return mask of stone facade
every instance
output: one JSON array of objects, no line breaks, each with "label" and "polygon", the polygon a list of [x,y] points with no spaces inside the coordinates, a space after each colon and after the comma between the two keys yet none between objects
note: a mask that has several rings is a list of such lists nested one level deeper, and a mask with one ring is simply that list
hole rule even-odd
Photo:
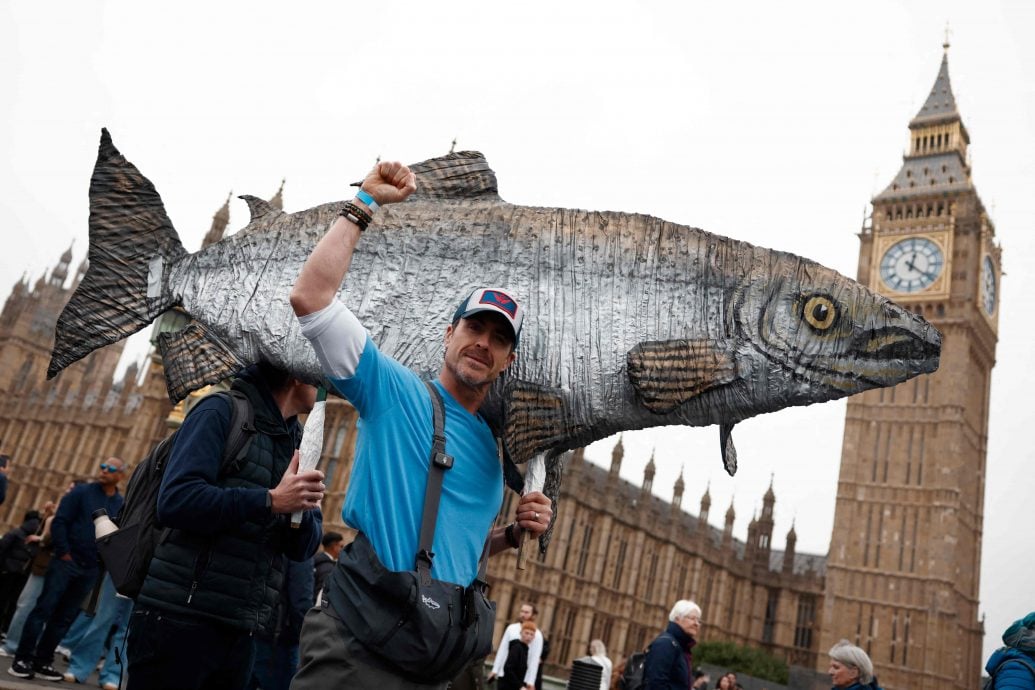
[{"label": "stone facade", "polygon": [[[887,389],[871,391],[849,398],[822,622],[821,652],[843,637],[865,648],[875,663],[881,683],[888,690],[979,687],[983,626],[977,616],[991,369],[995,361],[1000,253],[992,224],[972,182],[967,151],[969,136],[958,113],[949,81],[946,56],[928,101],[910,124],[910,144],[901,169],[887,189],[873,199],[872,218],[861,234],[858,279],[925,317],[939,329],[944,339],[939,371]],[[818,669],[829,661],[823,654]]]},{"label": "stone facade", "polygon": [[[514,621],[522,603],[535,603],[540,611],[538,622],[552,643],[546,673],[565,676],[574,659],[586,655],[589,640],[600,638],[615,661],[645,647],[664,627],[671,605],[680,598],[693,598],[702,608],[707,640],[726,640],[767,650],[800,666],[814,666],[818,657],[819,621],[824,589],[825,557],[795,553],[796,535],[791,527],[785,551],[772,550],[774,492],[771,487],[764,497],[762,515],[750,522],[748,543],[731,538],[735,516],[732,504],[726,514],[724,530],[707,524],[712,498],[706,488],[696,517],[681,508],[685,484],[680,476],[669,502],[653,494],[653,463],[649,463],[641,487],[618,478],[624,450],[619,438],[609,470],[584,461],[579,450],[569,460],[557,508],[557,527],[547,554],[527,559],[525,570],[516,570],[516,554],[500,555],[491,562],[490,577],[493,598],[498,602],[497,638],[507,623]],[[500,525],[511,520],[516,497],[508,493]]]}]

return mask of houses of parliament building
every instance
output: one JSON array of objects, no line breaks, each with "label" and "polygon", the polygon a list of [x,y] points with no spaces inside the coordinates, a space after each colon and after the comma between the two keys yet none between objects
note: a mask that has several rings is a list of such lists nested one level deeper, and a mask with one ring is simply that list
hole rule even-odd
[{"label": "houses of parliament building", "polygon": [[[708,637],[766,650],[796,666],[824,671],[829,661],[824,652],[843,636],[867,650],[887,690],[915,690],[976,687],[980,679],[982,631],[978,605],[990,373],[995,360],[1001,256],[994,228],[971,180],[968,136],[951,90],[946,51],[929,97],[908,125],[909,145],[898,174],[872,201],[872,213],[861,231],[857,279],[929,319],[944,336],[939,372],[852,397],[848,401],[833,531],[828,555],[797,553],[793,528],[785,535],[773,535],[774,488],[769,487],[743,541],[733,538],[734,510],[713,517],[710,495],[685,497],[682,476],[671,489],[653,486],[653,457],[638,485],[621,478],[622,440],[617,438],[609,468],[592,465],[576,450],[567,464],[551,547],[544,556],[530,558],[526,570],[516,570],[513,552],[493,560],[490,572],[493,598],[498,602],[497,640],[523,601],[535,601],[541,612],[539,623],[552,642],[546,673],[563,676],[574,658],[584,656],[590,639],[600,637],[615,658],[643,647],[658,633],[674,600],[693,597],[709,615]],[[70,248],[42,278],[17,282],[0,312],[0,451],[13,458],[8,497],[0,512],[5,527],[19,523],[23,512],[60,495],[71,479],[92,476],[99,461],[114,454],[132,465],[183,419],[184,407],[170,404],[159,357],[153,355],[143,373],[134,364],[117,380],[114,375],[123,343],[98,350],[48,382],[45,378],[57,316],[87,267],[73,267]],[[321,468],[327,475],[328,490],[323,507],[326,527],[350,534],[339,518],[351,467],[356,419],[351,406],[336,398],[328,403]],[[220,240],[229,222],[229,200],[215,215],[205,245]],[[500,520],[510,521],[512,495]],[[280,191],[270,202],[280,208]],[[697,502],[696,514],[683,507]]]}]

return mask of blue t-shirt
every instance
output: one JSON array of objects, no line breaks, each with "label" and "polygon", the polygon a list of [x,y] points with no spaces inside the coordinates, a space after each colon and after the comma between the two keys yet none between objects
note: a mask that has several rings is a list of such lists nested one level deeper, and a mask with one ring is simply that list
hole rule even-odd
[{"label": "blue t-shirt", "polygon": [[[420,377],[387,355],[383,355],[368,336],[354,375],[350,378],[330,378],[334,386],[354,405],[359,414],[355,459],[343,508],[343,522],[365,533],[385,567],[398,571],[414,569],[431,453],[433,423],[430,395]],[[432,577],[466,586],[475,579],[485,540],[501,504],[503,493],[502,471],[493,434],[480,415],[469,413],[435,380],[444,400],[446,452],[454,458],[453,468],[446,471],[434,537]]]}]

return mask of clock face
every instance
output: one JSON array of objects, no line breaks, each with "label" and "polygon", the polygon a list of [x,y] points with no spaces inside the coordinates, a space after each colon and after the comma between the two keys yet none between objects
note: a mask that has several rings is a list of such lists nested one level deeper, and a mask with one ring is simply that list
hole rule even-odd
[{"label": "clock face", "polygon": [[900,293],[917,293],[929,287],[942,273],[944,266],[944,256],[942,250],[935,242],[923,237],[911,237],[895,243],[885,252],[880,262],[880,277],[887,287]]},{"label": "clock face", "polygon": [[985,256],[982,265],[982,305],[988,315],[994,314],[997,304],[996,276],[994,263],[989,256]]}]

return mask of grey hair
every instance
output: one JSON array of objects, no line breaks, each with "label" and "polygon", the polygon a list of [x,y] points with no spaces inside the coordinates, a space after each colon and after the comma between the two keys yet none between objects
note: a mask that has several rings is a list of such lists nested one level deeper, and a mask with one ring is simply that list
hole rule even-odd
[{"label": "grey hair", "polygon": [[858,646],[852,645],[847,639],[842,639],[829,650],[830,658],[846,666],[856,669],[859,673],[859,683],[864,685],[870,683],[873,678],[873,664],[866,652]]},{"label": "grey hair", "polygon": [[678,618],[693,614],[701,618],[701,609],[697,604],[689,600],[680,600],[675,603],[669,615],[669,620],[673,622]]},{"label": "grey hair", "polygon": [[589,644],[591,655],[607,657],[607,652],[604,643],[599,639],[594,639]]}]

